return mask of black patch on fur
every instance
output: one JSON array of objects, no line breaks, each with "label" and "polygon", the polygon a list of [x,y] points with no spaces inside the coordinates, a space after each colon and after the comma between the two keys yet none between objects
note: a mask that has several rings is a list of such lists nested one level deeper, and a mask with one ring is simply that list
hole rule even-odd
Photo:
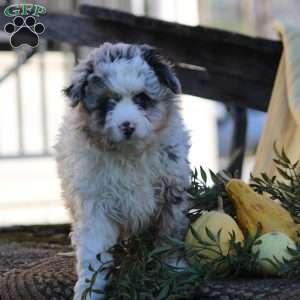
[{"label": "black patch on fur", "polygon": [[113,110],[116,104],[113,100],[108,99],[103,101],[102,102],[98,107],[98,108],[93,111],[94,116],[102,127],[105,125],[105,120],[108,113]]},{"label": "black patch on fur", "polygon": [[143,92],[136,95],[132,97],[133,102],[141,108],[145,110],[148,108],[153,106],[154,104],[154,100],[149,97],[146,93]]},{"label": "black patch on fur", "polygon": [[169,159],[175,162],[177,162],[179,158],[177,154],[173,152],[174,147],[172,146],[168,146],[164,148],[164,149],[167,154]]},{"label": "black patch on fur", "polygon": [[143,55],[144,59],[153,70],[161,83],[168,87],[173,93],[178,94],[181,92],[181,87],[179,81],[176,76],[172,68],[172,67],[171,63],[162,56],[160,54],[157,50],[149,46],[145,45],[144,44],[141,48]]},{"label": "black patch on fur", "polygon": [[101,78],[93,74],[89,76],[88,75],[87,83],[86,83],[84,91],[83,104],[87,111],[87,112],[91,112],[99,108],[109,97],[108,98],[109,91],[107,87]]}]

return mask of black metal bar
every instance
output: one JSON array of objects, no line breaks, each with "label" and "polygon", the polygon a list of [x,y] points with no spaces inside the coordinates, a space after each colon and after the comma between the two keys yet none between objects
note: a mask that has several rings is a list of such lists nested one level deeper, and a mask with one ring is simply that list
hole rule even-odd
[{"label": "black metal bar", "polygon": [[234,125],[233,134],[231,143],[230,160],[227,169],[230,173],[235,175],[235,177],[241,177],[243,168],[243,163],[245,154],[246,146],[246,137],[248,120],[247,115],[247,109],[236,106],[231,107],[231,112],[233,117]]}]

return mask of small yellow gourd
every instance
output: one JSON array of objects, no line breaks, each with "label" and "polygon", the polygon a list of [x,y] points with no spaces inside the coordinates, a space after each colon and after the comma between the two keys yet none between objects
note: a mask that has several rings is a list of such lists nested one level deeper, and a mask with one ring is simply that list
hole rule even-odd
[{"label": "small yellow gourd", "polygon": [[278,269],[269,261],[272,261],[275,265],[277,264],[276,260],[283,264],[283,259],[288,260],[292,258],[292,256],[288,250],[288,248],[295,250],[297,249],[295,242],[285,234],[280,232],[272,232],[263,235],[256,240],[251,250],[253,254],[258,254],[257,262],[258,266],[258,271],[264,274],[269,275],[277,275]]},{"label": "small yellow gourd", "polygon": [[[200,238],[205,242],[212,244],[214,244],[211,239],[208,235],[206,228],[216,237],[221,229],[220,236],[220,247],[223,255],[227,255],[229,251],[230,246],[229,242],[231,238],[231,234],[234,233],[236,242],[243,242],[244,238],[243,234],[234,219],[223,211],[223,203],[221,198],[219,198],[219,206],[217,211],[204,212],[191,226]],[[201,257],[201,259],[204,263],[210,260],[216,259],[220,254],[216,253],[219,251],[215,244],[204,248],[207,249],[199,249],[199,242],[192,232],[190,228],[186,237],[186,246],[195,248]],[[202,258],[203,256],[208,258]]]}]

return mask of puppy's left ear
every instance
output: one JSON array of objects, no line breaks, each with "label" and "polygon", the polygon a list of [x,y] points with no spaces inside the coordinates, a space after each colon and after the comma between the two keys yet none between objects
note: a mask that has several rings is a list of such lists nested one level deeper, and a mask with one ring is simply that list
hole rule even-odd
[{"label": "puppy's left ear", "polygon": [[89,75],[92,74],[93,70],[93,65],[91,57],[87,58],[89,59],[84,60],[77,65],[73,70],[71,84],[63,90],[63,93],[69,98],[71,102],[71,106],[73,107],[77,106],[80,101],[84,99],[86,87]]},{"label": "puppy's left ear", "polygon": [[142,54],[144,59],[153,70],[161,83],[168,87],[173,93],[177,94],[181,93],[181,86],[179,81],[175,74],[170,62],[165,59],[156,49],[150,46],[146,45],[142,45],[141,48]]}]

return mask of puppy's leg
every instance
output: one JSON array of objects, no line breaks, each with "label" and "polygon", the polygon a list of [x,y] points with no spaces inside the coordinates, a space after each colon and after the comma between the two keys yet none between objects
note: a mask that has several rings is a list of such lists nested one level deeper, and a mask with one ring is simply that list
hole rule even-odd
[{"label": "puppy's leg", "polygon": [[[78,281],[77,282],[74,289],[74,300],[81,300],[82,293],[87,287],[86,279],[90,279],[93,273],[88,269],[90,264],[95,270],[102,264],[96,259],[97,254],[101,253],[101,259],[102,263],[106,263],[112,261],[112,257],[106,251],[117,242],[118,236],[118,226],[109,219],[101,212],[94,212],[83,217],[74,226],[74,231],[72,235],[72,241],[76,248]],[[96,283],[92,288],[103,290],[107,283],[106,274],[103,272],[97,275]],[[92,292],[92,295],[87,297],[87,300],[98,300],[104,297],[100,295]]]},{"label": "puppy's leg", "polygon": [[[160,212],[159,217],[159,221],[157,224],[157,239],[156,244],[158,245],[162,243],[163,239],[167,236],[172,237],[179,240],[184,240],[186,234],[188,229],[189,224],[189,220],[185,214],[188,209],[190,205],[187,194],[185,193],[183,188],[179,188],[175,186],[168,187],[167,193],[164,193],[164,204]],[[166,263],[170,264],[179,268],[187,266],[184,260],[178,260],[178,254],[175,254],[167,259]]]}]

